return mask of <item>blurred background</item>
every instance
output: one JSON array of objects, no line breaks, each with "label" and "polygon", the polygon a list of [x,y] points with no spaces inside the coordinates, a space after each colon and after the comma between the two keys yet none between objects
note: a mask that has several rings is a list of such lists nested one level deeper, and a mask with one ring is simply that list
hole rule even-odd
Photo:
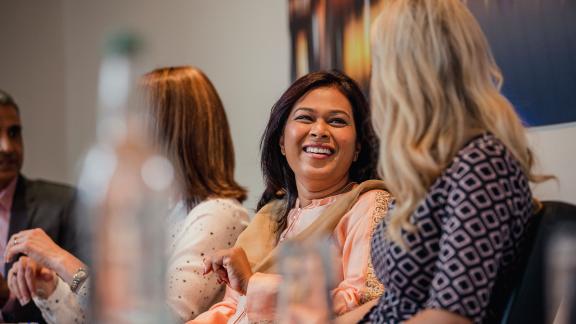
[{"label": "blurred background", "polygon": [[[42,178],[75,184],[80,159],[95,139],[97,83],[104,43],[110,35],[123,31],[132,31],[142,35],[146,47],[139,66],[140,74],[158,67],[170,65],[194,65],[204,70],[220,93],[230,121],[236,154],[236,179],[249,190],[249,198],[245,205],[250,209],[254,208],[263,188],[259,166],[259,141],[272,105],[295,77],[314,67],[316,54],[332,58],[329,65],[346,69],[361,82],[365,82],[367,69],[344,59],[356,55],[362,62],[370,51],[365,42],[358,44],[343,41],[341,56],[325,45],[330,41],[321,37],[344,35],[355,30],[366,31],[369,27],[363,19],[371,19],[377,6],[369,1],[334,1],[334,10],[348,14],[340,19],[341,28],[329,33],[322,29],[322,19],[327,19],[325,1],[251,0],[173,0],[160,2],[152,0],[91,1],[83,0],[1,0],[0,8],[0,87],[13,95],[21,109],[25,149],[24,175],[34,178]],[[529,130],[529,137],[540,163],[540,170],[557,175],[560,182],[551,181],[537,187],[536,194],[541,198],[576,202],[576,124],[572,118],[576,109],[575,92],[576,64],[572,39],[576,29],[563,29],[574,25],[569,18],[576,13],[574,0],[530,1],[485,1],[469,1],[490,38],[496,35],[498,39],[491,41],[498,60],[507,52],[515,67],[503,68],[506,82],[518,84],[527,77],[509,76],[511,69],[527,69],[542,84],[549,84],[546,88],[528,86],[527,94],[537,90],[544,101],[527,102],[521,95],[505,87],[515,104],[538,107],[545,115],[559,116],[558,108],[567,113],[565,117],[540,123],[537,116],[522,114],[534,127]],[[314,21],[301,7],[311,6],[316,11]],[[298,53],[312,60],[297,62]],[[534,52],[521,51],[522,46],[533,46]],[[319,43],[310,43],[307,35],[315,36]],[[344,10],[340,5],[352,5],[351,10]],[[555,75],[567,75],[566,79],[557,79]],[[297,20],[309,27],[296,25]],[[565,24],[553,23],[565,19]]]}]

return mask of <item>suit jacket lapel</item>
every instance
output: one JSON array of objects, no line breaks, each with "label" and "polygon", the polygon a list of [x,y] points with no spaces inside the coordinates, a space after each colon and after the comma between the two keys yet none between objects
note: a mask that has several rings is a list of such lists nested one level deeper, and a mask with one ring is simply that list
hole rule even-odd
[{"label": "suit jacket lapel", "polygon": [[[28,189],[28,180],[21,175],[20,175],[18,179],[14,195],[13,200],[10,218],[9,233],[7,240],[14,234],[29,228],[35,208],[33,201],[33,198]],[[5,274],[8,270],[11,267],[12,263],[10,263],[5,265]]]}]

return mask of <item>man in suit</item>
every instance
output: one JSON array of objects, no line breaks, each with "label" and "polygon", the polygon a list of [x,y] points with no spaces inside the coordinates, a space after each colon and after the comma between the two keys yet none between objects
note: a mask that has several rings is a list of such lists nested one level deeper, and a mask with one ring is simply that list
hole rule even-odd
[{"label": "man in suit", "polygon": [[[69,186],[43,181],[26,179],[20,172],[23,162],[23,150],[22,129],[18,106],[11,96],[0,89],[0,255],[4,255],[8,239],[14,234],[26,229],[41,228],[60,246],[72,253],[76,254],[76,229],[73,215],[75,196],[75,190]],[[30,321],[43,322],[41,314],[32,301],[23,306],[14,298],[9,298],[7,302],[2,309],[2,320],[17,322]],[[2,267],[2,276],[6,275],[12,264],[8,263]]]}]

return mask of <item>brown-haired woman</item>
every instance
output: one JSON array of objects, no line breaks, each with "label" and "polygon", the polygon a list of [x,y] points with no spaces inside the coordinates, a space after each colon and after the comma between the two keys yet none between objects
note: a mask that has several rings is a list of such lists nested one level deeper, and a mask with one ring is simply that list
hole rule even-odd
[{"label": "brown-haired woman", "polygon": [[239,204],[246,198],[246,192],[234,179],[234,151],[229,127],[223,105],[212,83],[199,69],[187,66],[160,68],[143,76],[143,85],[149,104],[154,138],[158,145],[173,164],[180,191],[176,206],[168,219],[169,226],[168,247],[168,282],[167,292],[168,304],[180,320],[190,320],[213,304],[220,295],[222,288],[217,282],[216,276],[202,276],[204,255],[218,249],[231,248],[248,221],[247,211]]},{"label": "brown-haired woman", "polygon": [[182,200],[188,211],[209,197],[229,198],[242,201],[246,198],[246,191],[234,181],[234,151],[229,127],[223,105],[213,85],[203,72],[192,66],[159,68],[143,76],[143,84],[150,108],[154,137],[175,168],[182,192]]},{"label": "brown-haired woman", "polygon": [[[221,295],[223,287],[218,284],[216,276],[202,276],[204,255],[218,249],[230,248],[248,223],[247,211],[239,204],[246,198],[246,191],[234,181],[234,154],[230,132],[225,112],[219,96],[209,79],[197,68],[185,66],[161,68],[146,74],[141,81],[149,109],[153,136],[159,147],[172,163],[175,170],[178,188],[174,207],[167,219],[168,235],[167,241],[168,269],[167,302],[178,321],[190,320],[213,304]],[[86,300],[90,280],[77,287],[72,284],[75,270],[80,268],[85,272],[86,266],[79,260],[56,245],[40,229],[17,233],[11,240],[12,244],[7,249],[7,260],[20,253],[28,255],[19,259],[12,271],[12,286],[18,298],[26,302],[31,294],[47,322],[52,323],[85,322]],[[30,270],[41,275],[26,282],[22,273]],[[44,293],[40,297],[33,287],[41,287]],[[54,275],[55,271],[60,278],[67,278],[66,282]]]}]

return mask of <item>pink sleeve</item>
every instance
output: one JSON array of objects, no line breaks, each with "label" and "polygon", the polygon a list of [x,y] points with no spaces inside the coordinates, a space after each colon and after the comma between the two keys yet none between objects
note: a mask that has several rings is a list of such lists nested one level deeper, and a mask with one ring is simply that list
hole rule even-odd
[{"label": "pink sleeve", "polygon": [[[267,321],[275,320],[275,315],[277,295],[281,280],[281,276],[273,274],[254,273],[249,282],[246,297],[246,314],[250,322]],[[240,294],[227,287],[223,301],[214,305],[207,311],[201,314],[193,320],[186,323],[200,324],[209,323],[227,323],[235,314],[238,306],[241,310],[243,305],[239,305]],[[236,314],[241,318],[245,314]]]},{"label": "pink sleeve", "polygon": [[382,191],[370,191],[362,196],[350,211],[345,215],[336,228],[334,233],[337,244],[341,252],[340,257],[342,280],[332,292],[334,312],[338,315],[345,313],[376,297],[372,291],[375,286],[379,286],[381,295],[381,285],[374,276],[371,276],[370,247],[371,236],[375,226],[387,212],[387,207],[389,195]]},{"label": "pink sleeve", "polygon": [[274,321],[276,314],[277,294],[282,280],[281,276],[276,274],[266,274],[257,272],[253,274],[249,281],[246,296],[247,315],[250,322],[269,321]]},{"label": "pink sleeve", "polygon": [[210,323],[218,324],[222,323],[223,324],[227,323],[230,318],[235,314],[238,302],[238,298],[240,295],[235,291],[227,287],[225,295],[222,301],[213,305],[210,309],[201,314],[194,319],[186,323],[191,324],[212,324]]}]

